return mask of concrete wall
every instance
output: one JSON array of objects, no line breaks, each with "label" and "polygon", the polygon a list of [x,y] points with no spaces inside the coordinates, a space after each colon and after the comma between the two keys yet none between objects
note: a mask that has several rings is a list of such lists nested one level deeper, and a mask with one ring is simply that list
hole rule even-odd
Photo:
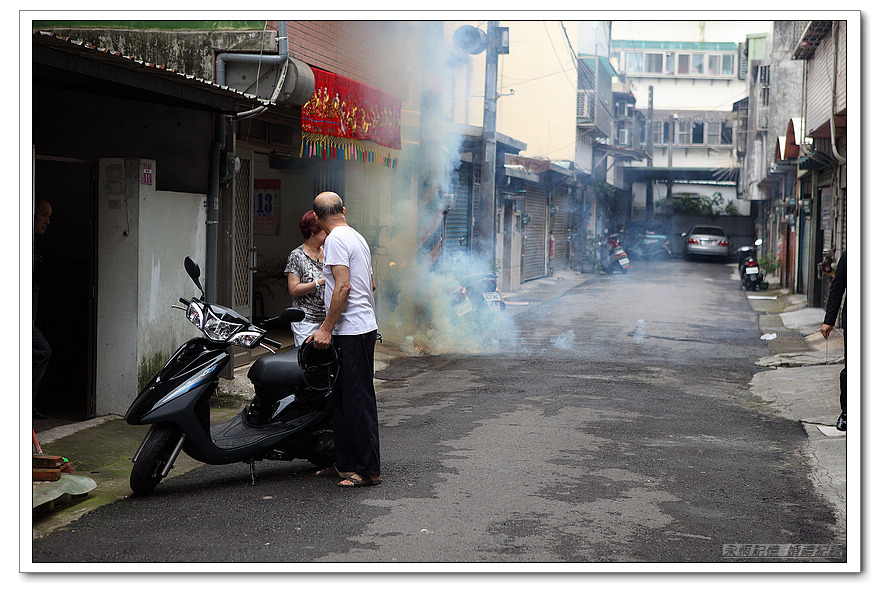
[{"label": "concrete wall", "polygon": [[191,297],[197,292],[182,268],[183,258],[188,254],[198,261],[204,261],[205,235],[204,195],[156,191],[156,163],[150,160],[113,158],[99,160],[98,182],[98,286],[97,291],[96,414],[124,414],[141,386],[161,365],[179,344],[196,333],[179,311],[169,308],[181,296]]},{"label": "concrete wall", "polygon": [[[716,192],[721,194],[723,201],[720,207],[722,209],[729,203],[733,204],[738,210],[741,215],[749,215],[750,205],[748,201],[736,198],[736,186],[730,185],[703,185],[695,183],[691,184],[674,183],[672,189],[672,195],[693,194],[712,198]],[[646,205],[646,184],[642,182],[637,182],[632,185],[633,204],[633,221],[643,221]],[[660,205],[666,200],[667,187],[665,182],[655,182],[653,192],[655,212],[663,212]]]},{"label": "concrete wall", "polygon": [[[576,45],[578,28],[575,23],[565,23],[565,31],[561,21],[543,21],[503,21],[499,24],[510,28],[510,54],[499,56],[499,91],[497,129],[504,134],[525,141],[528,147],[524,154],[532,157],[571,161],[575,161],[577,80],[577,69],[565,32]],[[477,95],[482,101],[482,92]]]},{"label": "concrete wall", "polygon": [[[509,28],[510,52],[498,56],[498,91],[496,130],[501,133],[527,143],[528,147],[522,154],[532,157],[575,161],[576,128],[577,72],[572,53],[577,46],[578,24],[570,22],[563,22],[549,21],[500,21],[499,26]],[[457,122],[481,127],[485,89],[485,52],[469,55],[450,49],[450,60],[455,62],[455,87],[452,91],[453,116]],[[444,24],[444,35],[450,45],[453,34],[461,26],[470,25],[486,31],[486,23],[475,21],[449,21]]]},{"label": "concrete wall", "polygon": [[139,218],[138,179],[139,159],[115,159],[100,159],[97,217],[98,223],[98,256],[96,379],[96,414],[124,413],[137,393],[138,295],[138,252]]},{"label": "concrete wall", "polygon": [[138,297],[138,386],[144,386],[161,367],[182,342],[201,333],[187,321],[181,311],[170,307],[181,297],[189,298],[201,294],[184,270],[183,261],[189,255],[204,268],[206,245],[204,195],[155,191],[155,185],[140,183],[139,188]]}]

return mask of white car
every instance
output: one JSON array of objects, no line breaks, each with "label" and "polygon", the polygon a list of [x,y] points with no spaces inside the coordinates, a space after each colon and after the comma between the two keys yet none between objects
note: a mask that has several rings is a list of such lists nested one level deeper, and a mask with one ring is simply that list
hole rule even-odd
[{"label": "white car", "polygon": [[695,225],[686,233],[681,234],[685,238],[684,255],[686,259],[692,256],[711,256],[727,259],[730,254],[730,245],[729,240],[724,230],[720,227],[700,225]]}]

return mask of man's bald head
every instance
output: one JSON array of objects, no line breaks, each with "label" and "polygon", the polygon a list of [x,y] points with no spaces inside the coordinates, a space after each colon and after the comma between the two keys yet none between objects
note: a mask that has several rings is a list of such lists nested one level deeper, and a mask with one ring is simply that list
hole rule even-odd
[{"label": "man's bald head", "polygon": [[340,196],[334,192],[321,192],[314,200],[313,205],[313,209],[319,220],[326,220],[334,216],[344,214],[343,202]]}]

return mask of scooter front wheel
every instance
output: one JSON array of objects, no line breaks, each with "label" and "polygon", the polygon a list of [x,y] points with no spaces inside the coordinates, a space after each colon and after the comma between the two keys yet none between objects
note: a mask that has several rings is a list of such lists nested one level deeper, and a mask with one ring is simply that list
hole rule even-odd
[{"label": "scooter front wheel", "polygon": [[130,488],[135,496],[142,496],[150,494],[156,487],[163,477],[162,473],[163,469],[174,453],[180,438],[180,430],[170,423],[156,426],[144,444],[134,464],[130,478]]}]

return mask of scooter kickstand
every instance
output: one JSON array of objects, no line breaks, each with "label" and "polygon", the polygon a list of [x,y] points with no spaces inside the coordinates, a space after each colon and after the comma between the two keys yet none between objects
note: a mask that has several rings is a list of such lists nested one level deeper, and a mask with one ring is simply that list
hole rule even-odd
[{"label": "scooter kickstand", "polygon": [[250,463],[251,482],[251,486],[255,485],[256,479],[256,475],[255,462],[254,460],[250,460],[249,465]]}]

